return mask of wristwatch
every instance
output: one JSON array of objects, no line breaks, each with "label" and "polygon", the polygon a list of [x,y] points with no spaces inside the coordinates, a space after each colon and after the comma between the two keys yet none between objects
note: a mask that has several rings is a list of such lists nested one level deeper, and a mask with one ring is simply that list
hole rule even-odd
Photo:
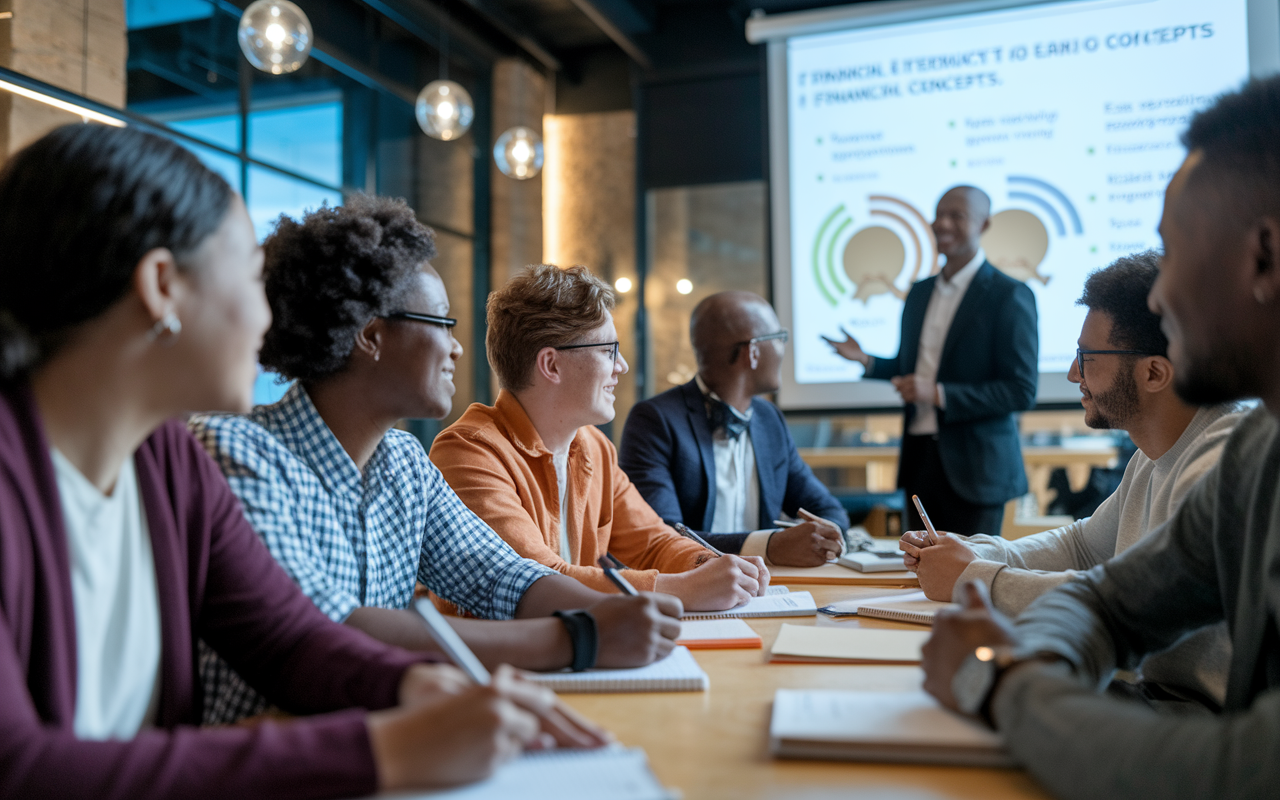
[{"label": "wristwatch", "polygon": [[985,708],[999,675],[1016,661],[1012,647],[1007,645],[978,647],[963,660],[952,679],[952,693],[960,710],[973,716],[984,717]]}]

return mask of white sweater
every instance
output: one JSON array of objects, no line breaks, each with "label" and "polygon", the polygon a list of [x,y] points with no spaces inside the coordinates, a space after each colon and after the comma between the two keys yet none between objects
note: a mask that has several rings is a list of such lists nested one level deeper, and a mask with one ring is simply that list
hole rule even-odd
[{"label": "white sweater", "polygon": [[[971,580],[980,580],[986,585],[997,608],[1008,615],[1017,615],[1038,596],[1126,550],[1170,518],[1189,489],[1216,463],[1231,431],[1246,413],[1233,403],[1200,409],[1171,449],[1154,461],[1139,451],[1129,461],[1119,488],[1099,506],[1092,516],[1063,527],[1011,541],[985,535],[970,536],[966,542],[978,556],[957,579],[957,589]],[[1172,690],[1190,689],[1221,704],[1225,696],[1230,647],[1225,624],[1201,630],[1169,649],[1145,660],[1141,677]]]}]

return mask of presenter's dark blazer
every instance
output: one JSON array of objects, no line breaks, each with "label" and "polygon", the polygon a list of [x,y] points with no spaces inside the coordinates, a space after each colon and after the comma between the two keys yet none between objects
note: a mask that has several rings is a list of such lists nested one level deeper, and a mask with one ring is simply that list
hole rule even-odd
[{"label": "presenter's dark blazer", "polygon": [[[705,408],[704,399],[695,380],[634,405],[626,421],[619,452],[619,465],[657,513],[670,524],[681,522],[700,531],[709,531],[715,512],[715,470],[712,431]],[[848,516],[838,501],[827,491],[800,457],[781,412],[772,403],[757,397],[752,400],[752,417],[748,429],[755,455],[759,502],[758,529],[769,528],[782,510],[794,517],[801,507],[838,525],[843,530],[848,527]],[[739,553],[748,532],[728,534],[706,534],[711,542],[724,551]]]},{"label": "presenter's dark blazer", "polygon": [[[936,381],[944,386],[946,410],[939,409],[938,449],[947,478],[956,493],[973,504],[996,505],[1026,493],[1028,489],[1015,414],[1034,407],[1038,381],[1038,335],[1036,302],[1030,287],[998,271],[990,262],[984,262],[968,287],[945,339]],[[924,319],[937,275],[914,283],[906,299],[902,315],[900,354],[892,358],[876,357],[865,377],[882,380],[914,373]],[[909,403],[905,409],[904,432],[914,418],[915,406]]]}]

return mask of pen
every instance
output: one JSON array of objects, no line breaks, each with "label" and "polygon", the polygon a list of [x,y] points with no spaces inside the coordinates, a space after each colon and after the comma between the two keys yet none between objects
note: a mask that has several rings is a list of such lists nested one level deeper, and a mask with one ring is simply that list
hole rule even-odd
[{"label": "pen", "polygon": [[603,570],[606,576],[623,594],[636,597],[639,593],[619,572],[614,566],[614,561],[609,555],[603,555],[598,558],[597,563]]},{"label": "pen", "polygon": [[801,523],[797,521],[790,521],[778,519],[772,521],[773,525],[780,528],[786,528],[793,527]]},{"label": "pen", "polygon": [[453,663],[461,669],[478,685],[489,685],[491,675],[435,606],[429,598],[420,598],[414,604],[415,610],[424,621],[433,637]]},{"label": "pen", "polygon": [[677,523],[673,526],[677,532],[686,537],[691,539],[705,548],[718,557],[724,556],[724,553],[712,545],[698,534],[681,523]]},{"label": "pen", "polygon": [[937,532],[933,525],[918,496],[913,494],[912,499],[921,518],[925,525],[930,537],[930,544],[937,544]]}]

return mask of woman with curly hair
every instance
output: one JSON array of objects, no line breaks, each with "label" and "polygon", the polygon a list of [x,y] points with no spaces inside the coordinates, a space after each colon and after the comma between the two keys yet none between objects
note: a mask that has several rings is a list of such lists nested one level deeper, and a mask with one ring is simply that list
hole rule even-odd
[{"label": "woman with curly hair", "polygon": [[[565,715],[551,694],[501,671],[494,687],[468,686],[460,672],[374,640],[319,613],[260,544],[217,468],[176,417],[191,409],[245,410],[249,405],[257,352],[271,316],[259,281],[262,257],[243,203],[224,181],[174,142],[139,130],[76,124],[57,129],[11,157],[0,171],[0,557],[0,797],[115,798],[338,797],[475,780],[546,734],[573,746],[602,742],[603,734]],[[198,638],[211,643],[258,690],[289,712],[318,717],[214,731],[198,731],[202,704],[194,655]]]},{"label": "woman with curly hair", "polygon": [[[254,409],[249,415],[199,417],[191,427],[222,469],[254,527],[278,561],[326,616],[408,649],[433,649],[435,645],[410,606],[417,581],[477,619],[454,618],[452,622],[482,661],[539,670],[644,665],[670,651],[679,630],[680,603],[666,596],[617,597],[598,592],[519,555],[461,502],[412,436],[393,427],[402,418],[443,418],[452,406],[454,367],[463,350],[454,337],[444,285],[428,261],[435,256],[434,235],[402,200],[356,195],[339,208],[321,208],[296,221],[283,216],[266,244],[265,290],[275,318],[260,355],[263,365],[296,382],[279,403]],[[207,650],[202,660],[209,703],[206,721],[227,722],[262,711],[266,703]]]}]

